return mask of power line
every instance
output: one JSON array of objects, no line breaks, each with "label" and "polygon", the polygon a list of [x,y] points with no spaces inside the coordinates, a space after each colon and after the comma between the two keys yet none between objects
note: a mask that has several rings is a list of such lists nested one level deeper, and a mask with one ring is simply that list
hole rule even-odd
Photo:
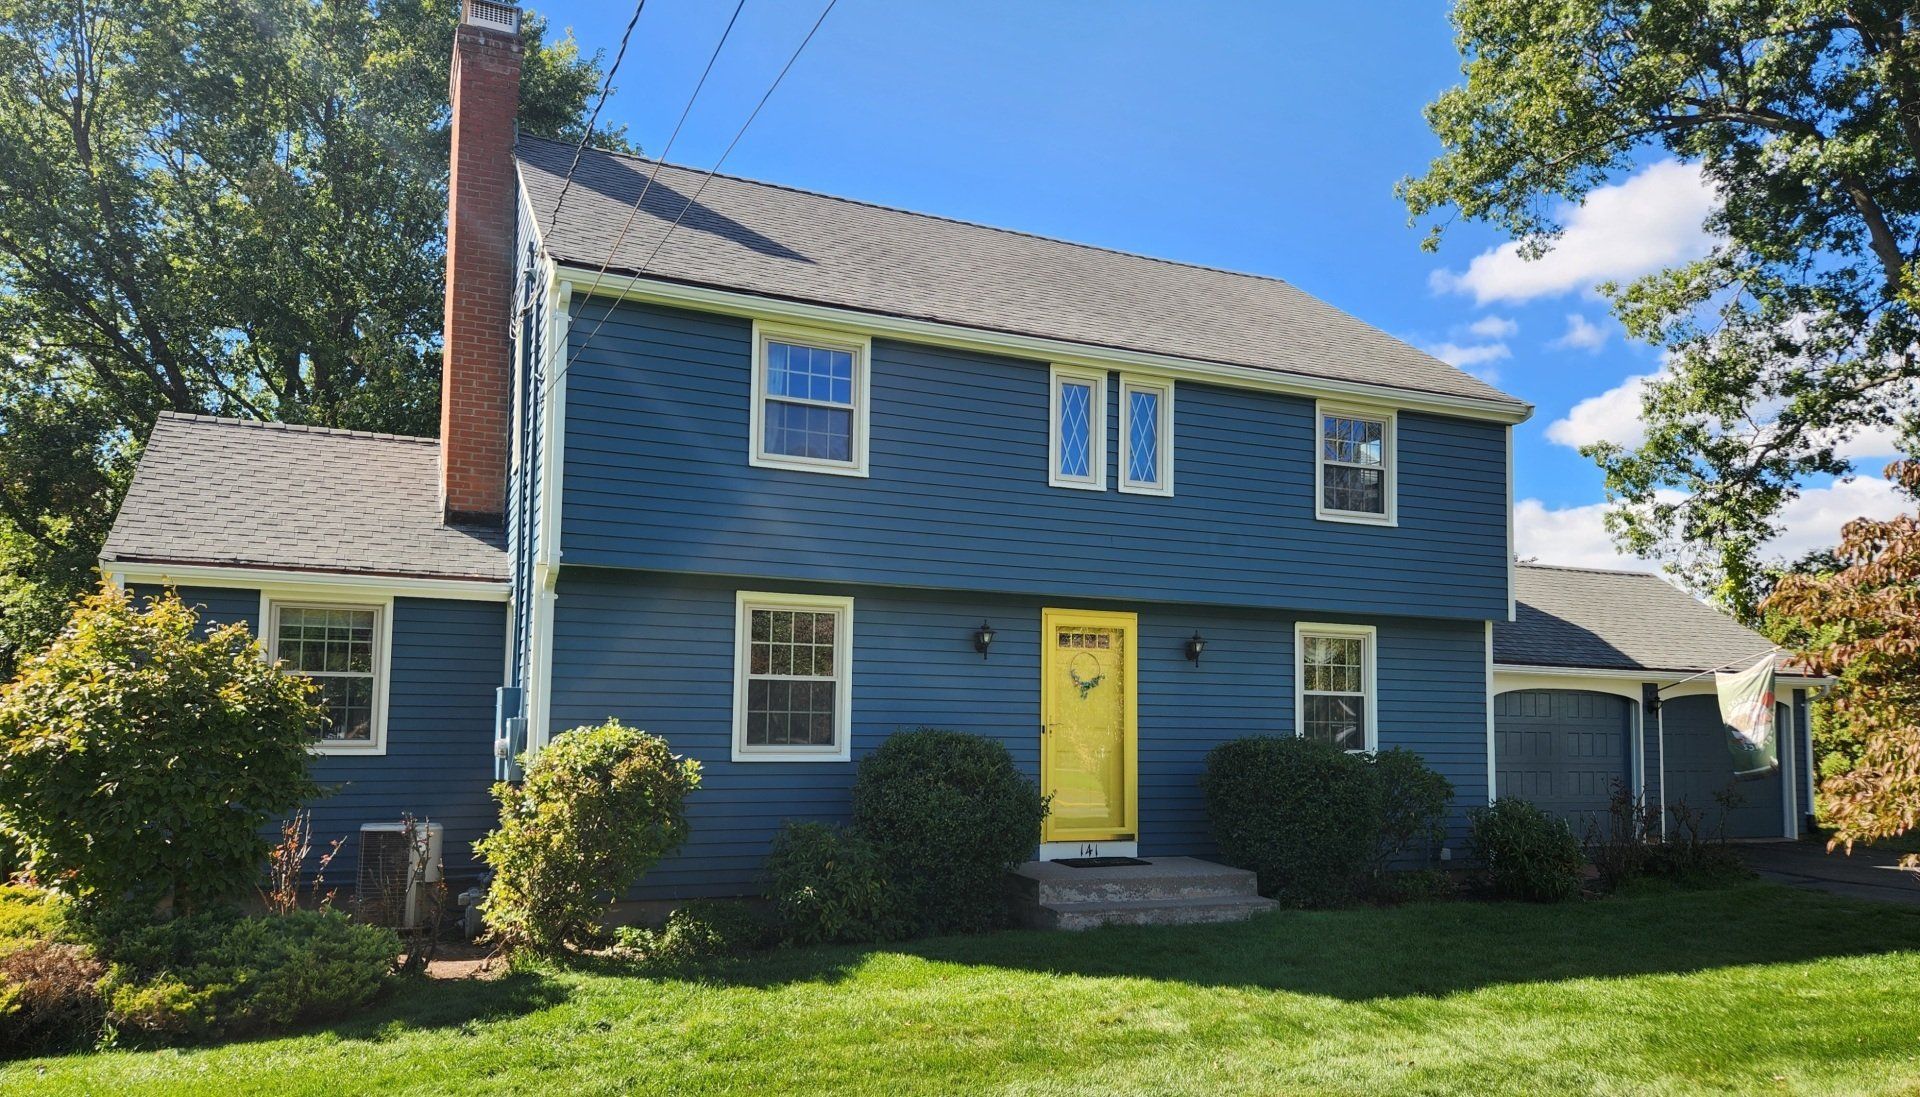
[{"label": "power line", "polygon": [[631,16],[622,34],[615,57],[604,78],[598,99],[587,121],[580,140],[576,146],[571,162],[565,174],[549,218],[550,222],[556,220],[582,156],[583,150],[590,139],[597,120],[609,97],[613,80],[623,60],[632,34],[647,0],[637,0]]},{"label": "power line", "polygon": [[[829,0],[818,17],[735,134],[722,154],[706,172],[699,185],[649,254],[631,276],[636,278],[643,275],[739,143],[836,5],[838,0]],[[579,344],[582,349],[595,337],[613,311],[614,304],[609,302],[594,327]],[[563,379],[579,356],[576,350],[547,385],[547,393]],[[611,251],[585,296],[591,296],[599,289],[602,277],[611,264],[615,252]],[[656,160],[655,173],[661,165]]]}]

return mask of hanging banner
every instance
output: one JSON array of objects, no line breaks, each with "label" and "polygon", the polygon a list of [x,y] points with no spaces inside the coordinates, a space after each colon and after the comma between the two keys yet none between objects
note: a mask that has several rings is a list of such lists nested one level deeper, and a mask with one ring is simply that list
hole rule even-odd
[{"label": "hanging banner", "polygon": [[1775,716],[1775,662],[1770,652],[1748,670],[1737,672],[1718,672],[1715,676],[1720,711],[1729,736],[1728,745],[1733,757],[1736,776],[1748,776],[1770,772],[1778,768],[1778,739]]}]

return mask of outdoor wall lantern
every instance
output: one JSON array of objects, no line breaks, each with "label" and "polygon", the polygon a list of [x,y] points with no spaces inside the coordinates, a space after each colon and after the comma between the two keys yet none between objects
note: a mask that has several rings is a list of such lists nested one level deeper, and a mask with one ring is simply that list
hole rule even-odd
[{"label": "outdoor wall lantern", "polygon": [[1206,646],[1206,642],[1197,629],[1192,636],[1185,641],[1184,650],[1187,659],[1197,665]]},{"label": "outdoor wall lantern", "polygon": [[987,657],[991,644],[995,638],[995,633],[991,625],[984,620],[980,626],[973,635],[973,645],[975,650],[982,655],[983,660]]}]

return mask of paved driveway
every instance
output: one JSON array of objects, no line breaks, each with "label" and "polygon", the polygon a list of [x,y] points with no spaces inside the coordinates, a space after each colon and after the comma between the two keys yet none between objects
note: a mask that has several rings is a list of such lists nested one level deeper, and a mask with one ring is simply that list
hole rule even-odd
[{"label": "paved driveway", "polygon": [[1920,876],[1897,867],[1902,854],[1857,845],[1851,856],[1840,851],[1826,852],[1824,840],[1805,841],[1741,844],[1736,847],[1752,869],[1762,877],[1789,885],[1860,898],[1920,905]]}]

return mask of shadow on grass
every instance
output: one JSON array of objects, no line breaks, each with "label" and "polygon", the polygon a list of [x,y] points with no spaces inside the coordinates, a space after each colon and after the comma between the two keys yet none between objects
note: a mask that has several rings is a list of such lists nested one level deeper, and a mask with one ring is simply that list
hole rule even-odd
[{"label": "shadow on grass", "polygon": [[1708,890],[1650,890],[1613,898],[1551,906],[1480,902],[1424,903],[1388,909],[1276,912],[1239,924],[1180,927],[1108,927],[1087,932],[1013,931],[978,937],[951,937],[860,948],[826,948],[778,952],[690,968],[600,968],[658,979],[751,987],[844,980],[875,958],[898,955],[943,964],[1073,976],[1159,980],[1208,987],[1277,990],[1355,1001],[1448,995],[1498,985],[1701,972],[1742,966],[1796,963],[1834,957],[1920,950],[1920,909],[1858,902],[1758,882]]},{"label": "shadow on grass", "polygon": [[327,1031],[349,1040],[381,1041],[401,1032],[470,1029],[478,1025],[512,1019],[565,1002],[569,988],[554,979],[534,971],[512,971],[493,979],[402,979],[387,998],[352,1019],[314,1026],[307,1031]]}]

